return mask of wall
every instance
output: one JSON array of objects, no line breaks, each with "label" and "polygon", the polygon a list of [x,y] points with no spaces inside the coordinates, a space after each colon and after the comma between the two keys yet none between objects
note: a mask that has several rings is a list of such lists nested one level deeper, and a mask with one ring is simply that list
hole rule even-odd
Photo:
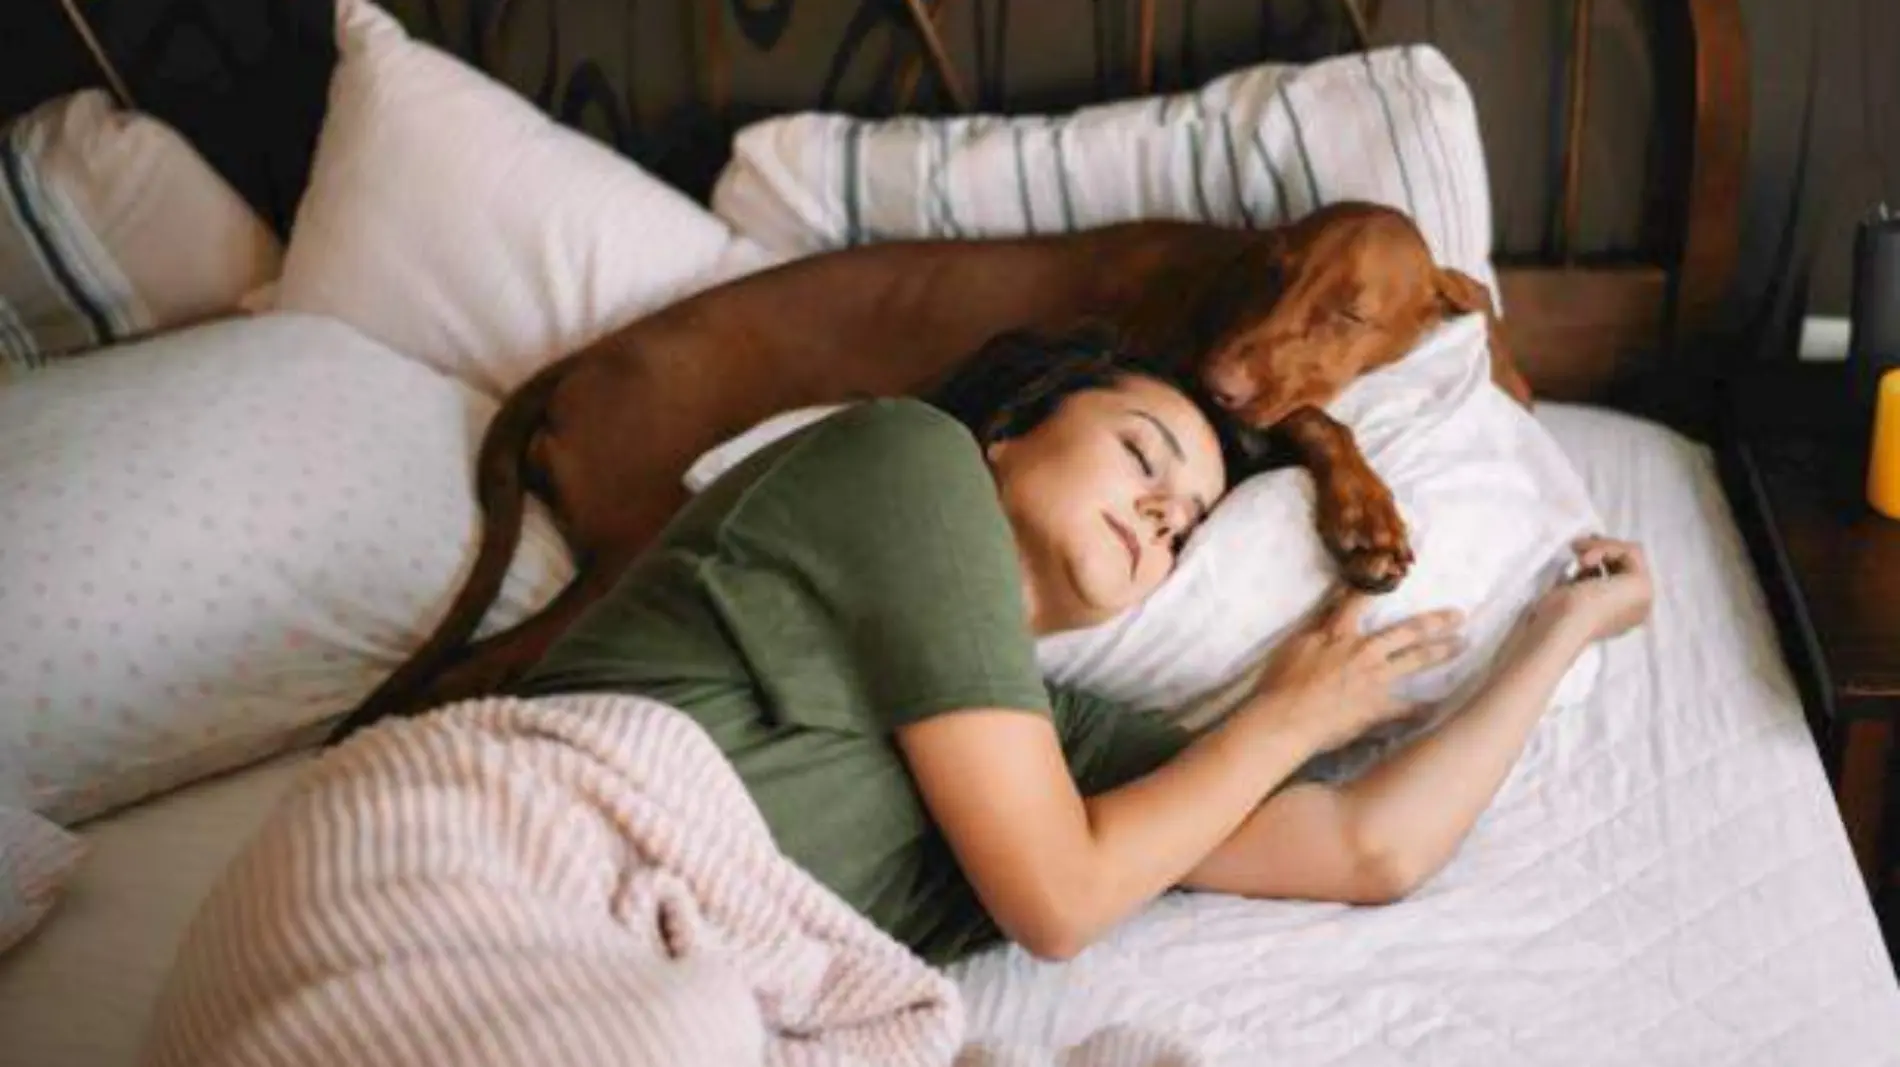
[{"label": "wall", "polygon": [[[1725,319],[1740,350],[1771,357],[1792,350],[1804,314],[1847,315],[1854,222],[1883,198],[1900,208],[1900,172],[1893,147],[1900,142],[1900,4],[1890,0],[1742,0],[1750,26],[1755,106],[1740,270]],[[1809,330],[1823,351],[1839,349],[1840,331]]]}]

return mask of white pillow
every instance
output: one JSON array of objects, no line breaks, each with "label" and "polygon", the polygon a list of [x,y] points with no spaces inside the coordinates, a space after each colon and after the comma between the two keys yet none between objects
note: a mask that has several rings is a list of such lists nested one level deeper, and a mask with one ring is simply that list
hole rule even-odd
[{"label": "white pillow", "polygon": [[[1358,379],[1327,410],[1351,429],[1370,464],[1392,490],[1407,524],[1417,561],[1398,591],[1379,597],[1364,618],[1368,630],[1426,611],[1451,606],[1465,611],[1469,647],[1456,660],[1405,682],[1400,695],[1449,713],[1478,680],[1528,603],[1570,569],[1574,538],[1601,530],[1599,517],[1579,476],[1544,427],[1491,383],[1483,317],[1470,314],[1437,327],[1404,360]],[[1317,533],[1312,479],[1302,467],[1256,475],[1235,487],[1191,538],[1175,571],[1146,602],[1099,626],[1039,641],[1038,658],[1048,679],[1166,715],[1198,731],[1228,713],[1250,690],[1264,656],[1310,615],[1340,579]],[[750,452],[837,408],[811,408],[778,416],[704,454],[688,471],[687,488],[697,492]],[[1326,778],[1351,777],[1437,717],[1386,729],[1311,764],[1309,774]],[[1566,676],[1553,703],[1566,706],[1583,700],[1594,686],[1601,655],[1592,648]]]},{"label": "white pillow", "polygon": [[53,99],[8,123],[0,136],[10,178],[0,186],[0,373],[233,311],[246,292],[278,275],[282,245],[244,201],[176,131],[149,116],[117,108],[104,90],[90,89]]},{"label": "white pillow", "polygon": [[782,253],[803,253],[881,240],[1061,232],[1142,218],[1179,218],[1258,228],[1298,218],[1327,203],[1353,198],[1385,203],[1413,215],[1441,264],[1462,269],[1497,292],[1490,263],[1493,233],[1490,190],[1475,106],[1467,86],[1443,55],[1431,46],[1416,45],[1328,59],[1306,66],[1262,65],[1223,76],[1198,91],[1094,106],[1064,116],[861,119],[810,113],[762,121],[742,130],[712,198],[713,210],[742,233]]},{"label": "white pillow", "polygon": [[[1483,317],[1470,314],[1437,327],[1406,359],[1360,378],[1327,408],[1352,431],[1371,466],[1392,490],[1406,523],[1417,561],[1397,591],[1376,598],[1364,621],[1373,630],[1425,611],[1454,606],[1464,612],[1470,646],[1453,662],[1408,680],[1399,692],[1412,701],[1455,704],[1463,686],[1476,681],[1528,604],[1572,567],[1574,539],[1601,530],[1600,519],[1581,479],[1546,429],[1492,383]],[[1256,475],[1235,488],[1190,540],[1174,573],[1146,602],[1101,626],[1044,639],[1038,655],[1049,678],[1138,706],[1168,711],[1197,729],[1221,717],[1246,695],[1262,658],[1294,627],[1307,619],[1339,578],[1316,530],[1312,478],[1302,467]],[[1565,678],[1555,703],[1575,704],[1593,687],[1600,657],[1593,649]],[[1353,758],[1374,754],[1364,746]]]},{"label": "white pillow", "polygon": [[[0,800],[66,823],[320,737],[328,722],[359,700],[434,627],[470,559],[478,518],[469,473],[478,438],[495,402],[327,319],[277,314],[204,325],[53,366],[0,389]],[[564,546],[544,516],[532,512],[526,539],[489,628],[520,619],[551,596],[572,572]]]},{"label": "white pillow", "polygon": [[696,204],[603,145],[551,121],[513,91],[445,53],[409,38],[396,20],[365,0],[341,0],[337,13],[339,54],[307,191],[296,214],[274,307],[335,316],[400,352],[501,396],[540,366],[633,319],[718,281],[764,264],[769,257]]}]

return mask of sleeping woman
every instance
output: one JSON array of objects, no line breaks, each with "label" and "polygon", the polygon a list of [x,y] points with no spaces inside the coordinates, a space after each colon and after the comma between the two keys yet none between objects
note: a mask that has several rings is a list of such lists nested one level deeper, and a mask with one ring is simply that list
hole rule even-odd
[{"label": "sleeping woman", "polygon": [[1411,709],[1393,699],[1393,683],[1456,654],[1460,619],[1440,612],[1362,634],[1363,597],[1343,594],[1276,651],[1250,699],[1217,728],[1193,739],[1161,718],[1043,684],[1034,655],[1038,636],[1100,623],[1141,601],[1167,578],[1186,539],[1226,490],[1228,448],[1211,420],[1166,373],[1137,368],[1088,333],[1050,340],[1015,334],[996,339],[930,399],[864,402],[751,455],[688,505],[652,548],[516,687],[518,696],[601,691],[652,696],[691,715],[732,763],[785,854],[891,935],[939,964],[1005,938],[1044,958],[1069,958],[1156,896],[1177,886],[1251,896],[1376,903],[1402,898],[1445,863],[1503,781],[1563,674],[1588,645],[1640,624],[1651,605],[1650,577],[1636,545],[1594,538],[1575,546],[1582,568],[1604,575],[1554,587],[1529,612],[1476,697],[1447,724],[1345,786],[1289,781],[1303,762]]}]

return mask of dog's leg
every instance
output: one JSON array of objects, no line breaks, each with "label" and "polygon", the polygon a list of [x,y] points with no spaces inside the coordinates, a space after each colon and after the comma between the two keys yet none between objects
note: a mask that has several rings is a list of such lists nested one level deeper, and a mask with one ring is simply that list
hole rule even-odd
[{"label": "dog's leg", "polygon": [[1404,522],[1389,489],[1369,466],[1349,430],[1317,407],[1302,407],[1273,427],[1313,475],[1316,490],[1318,532],[1349,583],[1364,591],[1385,592],[1397,587],[1413,561]]}]

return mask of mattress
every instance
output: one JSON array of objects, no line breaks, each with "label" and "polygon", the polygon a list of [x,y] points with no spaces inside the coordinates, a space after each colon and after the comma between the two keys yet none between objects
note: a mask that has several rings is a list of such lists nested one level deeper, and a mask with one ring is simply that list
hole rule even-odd
[{"label": "mattress", "polygon": [[[1654,426],[1600,410],[1546,404],[1539,414],[1577,463],[1613,534],[1644,540],[1659,578],[1653,623],[1609,646],[1602,683],[1588,704],[1548,715],[1503,790],[1448,868],[1406,903],[1380,908],[1244,901],[1207,894],[1171,894],[1067,965],[1040,964],[1014,948],[992,952],[956,968],[976,1035],[1061,1046],[1111,1022],[1136,1022],[1193,1037],[1214,1064],[1335,1065],[1900,1065],[1900,995],[1798,704],[1706,452]],[[92,854],[72,893],[38,935],[0,960],[0,1065],[98,1067],[133,1063],[152,999],[198,898],[295,774],[296,757],[185,790],[87,827]]]}]

